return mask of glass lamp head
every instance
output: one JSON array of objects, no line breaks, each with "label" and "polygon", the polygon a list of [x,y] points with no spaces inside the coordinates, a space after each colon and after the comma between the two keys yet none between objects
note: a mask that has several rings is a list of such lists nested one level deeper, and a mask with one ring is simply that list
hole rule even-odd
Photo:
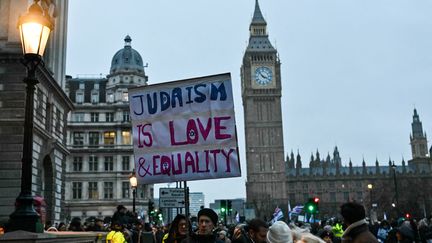
[{"label": "glass lamp head", "polygon": [[44,15],[43,11],[40,5],[35,1],[29,8],[27,13],[19,18],[18,25],[19,29],[23,53],[25,55],[32,55],[43,56],[48,39],[50,33],[53,28],[53,24],[49,16]]}]

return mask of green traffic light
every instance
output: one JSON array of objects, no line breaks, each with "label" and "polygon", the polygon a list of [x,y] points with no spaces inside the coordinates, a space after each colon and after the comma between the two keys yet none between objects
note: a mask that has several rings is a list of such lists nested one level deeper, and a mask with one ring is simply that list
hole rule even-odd
[{"label": "green traffic light", "polygon": [[309,213],[310,212],[314,212],[315,211],[315,207],[313,205],[309,205],[308,208]]},{"label": "green traffic light", "polygon": [[227,210],[225,208],[221,208],[221,212],[225,212]]}]

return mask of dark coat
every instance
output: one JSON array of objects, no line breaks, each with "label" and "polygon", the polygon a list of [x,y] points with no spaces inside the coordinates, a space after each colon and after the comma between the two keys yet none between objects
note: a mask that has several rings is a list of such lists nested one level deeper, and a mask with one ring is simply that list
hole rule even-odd
[{"label": "dark coat", "polygon": [[362,224],[353,228],[352,228],[342,236],[342,243],[378,243],[378,241],[373,234],[369,231],[368,226],[367,224]]},{"label": "dark coat", "polygon": [[183,239],[182,243],[223,243],[223,241],[218,238],[216,234],[208,235],[202,235],[194,233],[192,234],[184,240]]}]

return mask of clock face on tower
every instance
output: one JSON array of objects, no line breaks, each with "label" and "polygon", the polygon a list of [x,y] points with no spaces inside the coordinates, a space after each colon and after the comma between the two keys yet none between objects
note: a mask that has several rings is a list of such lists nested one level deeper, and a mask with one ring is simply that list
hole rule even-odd
[{"label": "clock face on tower", "polygon": [[263,86],[265,86],[271,83],[273,79],[273,74],[271,69],[263,66],[261,67],[256,68],[255,73],[255,81],[258,85]]}]

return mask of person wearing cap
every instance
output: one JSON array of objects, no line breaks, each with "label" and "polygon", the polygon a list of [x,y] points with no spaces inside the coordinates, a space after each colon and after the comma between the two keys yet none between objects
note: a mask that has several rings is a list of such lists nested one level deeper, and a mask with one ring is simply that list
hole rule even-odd
[{"label": "person wearing cap", "polygon": [[273,225],[269,227],[266,238],[268,243],[293,243],[293,240],[292,233],[289,227],[285,222],[281,221],[276,221]]},{"label": "person wearing cap", "polygon": [[202,208],[198,213],[198,228],[197,232],[193,233],[181,242],[184,243],[224,243],[217,236],[214,231],[214,229],[217,224],[218,220],[218,216],[212,209],[208,208]]},{"label": "person wearing cap", "polygon": [[367,222],[365,219],[365,210],[363,206],[355,202],[349,202],[341,205],[341,214],[345,223],[347,227],[342,236],[342,243],[378,243],[378,241],[375,237],[369,230]]}]

